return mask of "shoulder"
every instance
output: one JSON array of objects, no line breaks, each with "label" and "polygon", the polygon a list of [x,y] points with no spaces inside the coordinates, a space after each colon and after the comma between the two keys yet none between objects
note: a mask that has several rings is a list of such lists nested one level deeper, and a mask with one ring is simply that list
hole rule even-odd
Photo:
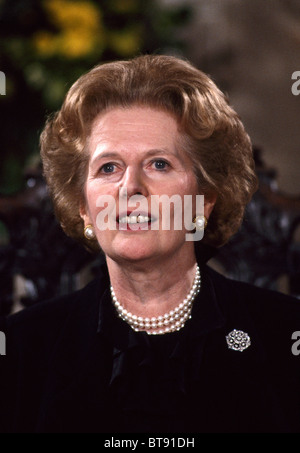
[{"label": "shoulder", "polygon": [[228,278],[222,275],[210,268],[206,266],[207,277],[212,283],[213,288],[223,309],[230,312],[244,312],[257,321],[258,325],[265,326],[266,329],[270,330],[281,329],[285,326],[293,327],[300,329],[299,321],[300,317],[300,300],[295,297],[272,290],[263,288],[247,283]]},{"label": "shoulder", "polygon": [[206,270],[206,276],[212,283],[212,288],[216,295],[217,301],[227,320],[235,329],[247,330],[254,332],[259,336],[261,342],[267,349],[269,354],[274,356],[274,360],[282,351],[284,359],[293,359],[293,343],[300,335],[300,300],[294,297],[275,291],[258,287],[254,285],[230,279],[207,267]]},{"label": "shoulder", "polygon": [[250,308],[254,310],[271,309],[280,309],[290,311],[300,311],[300,300],[295,297],[273,290],[260,287],[244,282],[231,279],[222,275],[206,265],[205,271],[208,277],[213,283],[215,291],[220,294],[223,293],[223,298],[231,298],[231,300],[235,300],[241,305],[245,304]]},{"label": "shoulder", "polygon": [[17,343],[22,346],[22,349],[33,345],[41,347],[42,345],[55,339],[63,328],[70,316],[80,317],[82,312],[90,309],[97,304],[97,295],[101,289],[101,283],[97,278],[83,288],[70,294],[61,296],[44,301],[15,313],[8,316],[2,320],[2,330],[5,334],[7,338],[7,346]]}]

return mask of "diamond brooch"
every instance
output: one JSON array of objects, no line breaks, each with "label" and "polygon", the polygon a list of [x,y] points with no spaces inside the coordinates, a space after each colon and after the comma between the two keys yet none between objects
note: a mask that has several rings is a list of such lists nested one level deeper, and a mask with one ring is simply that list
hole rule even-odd
[{"label": "diamond brooch", "polygon": [[241,352],[248,348],[251,344],[250,338],[248,334],[240,330],[235,329],[229,333],[226,337],[228,348],[232,349],[236,351],[240,351]]}]

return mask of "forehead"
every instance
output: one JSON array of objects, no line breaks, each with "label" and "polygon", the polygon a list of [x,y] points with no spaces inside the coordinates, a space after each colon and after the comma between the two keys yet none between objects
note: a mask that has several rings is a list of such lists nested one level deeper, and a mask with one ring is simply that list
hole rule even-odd
[{"label": "forehead", "polygon": [[123,146],[127,143],[132,145],[137,144],[143,147],[152,146],[174,147],[179,137],[178,124],[174,116],[169,113],[159,110],[146,107],[132,107],[130,108],[114,108],[96,117],[92,125],[89,143],[92,151],[101,144],[103,145]]}]

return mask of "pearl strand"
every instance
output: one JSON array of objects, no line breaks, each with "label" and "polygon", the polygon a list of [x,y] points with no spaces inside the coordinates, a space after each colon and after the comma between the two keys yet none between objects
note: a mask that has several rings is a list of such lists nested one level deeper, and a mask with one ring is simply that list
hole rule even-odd
[{"label": "pearl strand", "polygon": [[112,286],[110,288],[111,295],[113,303],[121,319],[125,321],[136,331],[146,331],[148,335],[165,334],[171,332],[177,331],[183,328],[187,320],[191,318],[191,314],[193,302],[200,290],[201,286],[201,279],[199,266],[197,265],[194,281],[191,289],[185,299],[175,308],[163,315],[156,317],[146,318],[134,315],[126,310],[118,301]]}]

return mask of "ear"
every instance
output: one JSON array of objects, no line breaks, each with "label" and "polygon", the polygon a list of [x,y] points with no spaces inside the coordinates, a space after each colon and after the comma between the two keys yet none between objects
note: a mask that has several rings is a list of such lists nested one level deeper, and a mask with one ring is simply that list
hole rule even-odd
[{"label": "ear", "polygon": [[79,207],[79,211],[80,217],[81,217],[83,221],[85,226],[90,225],[91,223],[90,217],[88,213],[88,211],[84,197],[82,197],[80,203]]},{"label": "ear", "polygon": [[208,220],[215,205],[217,198],[217,194],[213,192],[210,193],[205,195],[204,198],[204,214],[207,220]]}]

